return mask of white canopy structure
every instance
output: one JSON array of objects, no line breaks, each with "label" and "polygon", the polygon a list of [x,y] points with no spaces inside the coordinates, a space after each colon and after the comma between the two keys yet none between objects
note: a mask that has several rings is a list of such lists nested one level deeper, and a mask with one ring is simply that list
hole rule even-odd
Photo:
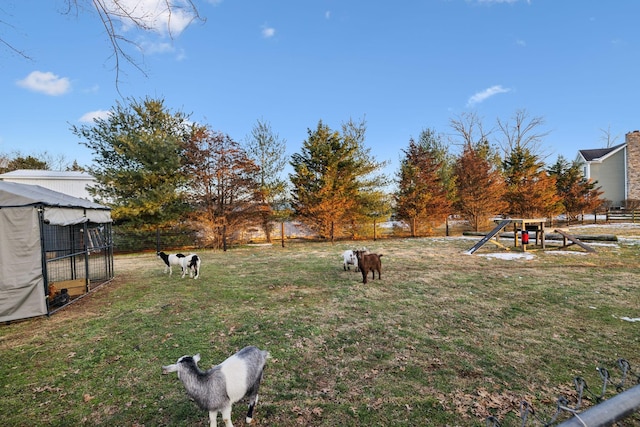
[{"label": "white canopy structure", "polygon": [[[113,256],[110,208],[89,201],[37,186],[0,181],[0,321],[8,321],[49,314],[51,310],[52,290],[70,284],[85,283],[75,295],[80,295],[89,291],[92,280],[109,280],[113,278]],[[98,268],[94,272],[92,254],[98,254]],[[57,286],[49,288],[55,281]]]}]

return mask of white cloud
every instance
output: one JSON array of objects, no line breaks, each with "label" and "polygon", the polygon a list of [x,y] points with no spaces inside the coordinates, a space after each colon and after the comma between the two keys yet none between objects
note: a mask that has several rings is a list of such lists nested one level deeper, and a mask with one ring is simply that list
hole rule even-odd
[{"label": "white cloud", "polygon": [[111,115],[111,111],[101,110],[98,110],[94,111],[88,112],[78,119],[79,122],[92,123],[94,122],[94,119],[106,119]]},{"label": "white cloud", "polygon": [[197,18],[195,14],[195,10],[188,0],[116,0],[105,0],[105,7],[113,16],[117,16],[119,20],[123,25],[125,31],[140,26],[163,35],[171,34],[173,36],[177,36],[189,26],[193,20]]},{"label": "white cloud", "polygon": [[32,91],[42,93],[53,96],[63,95],[69,91],[71,87],[69,79],[65,77],[60,77],[50,72],[33,71],[24,79],[17,81],[17,84],[22,87]]},{"label": "white cloud", "polygon": [[140,43],[140,46],[143,52],[148,55],[155,54],[172,53],[175,49],[172,43],[164,42],[153,42],[145,41]]},{"label": "white cloud", "polygon": [[270,38],[274,36],[276,31],[275,28],[264,26],[262,28],[262,36],[265,38]]},{"label": "white cloud", "polygon": [[83,93],[95,93],[99,92],[100,88],[101,87],[97,84],[94,84],[93,86],[83,89]]},{"label": "white cloud", "polygon": [[330,19],[331,17],[331,11],[326,11],[325,13],[325,17],[326,19]]},{"label": "white cloud", "polygon": [[516,41],[516,45],[523,47],[526,47],[526,43],[525,41],[521,39],[517,39]]},{"label": "white cloud", "polygon": [[478,93],[477,93],[470,97],[467,103],[467,106],[472,106],[476,104],[480,103],[493,96],[501,93],[505,93],[510,92],[510,89],[504,88],[500,85],[495,85]]}]

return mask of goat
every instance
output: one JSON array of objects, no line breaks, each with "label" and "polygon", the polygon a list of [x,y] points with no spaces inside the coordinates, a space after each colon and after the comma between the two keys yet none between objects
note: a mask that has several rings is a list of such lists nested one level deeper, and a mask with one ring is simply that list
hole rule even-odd
[{"label": "goat", "polygon": [[183,273],[182,277],[184,277],[187,269],[189,270],[189,277],[191,278],[197,279],[199,276],[201,261],[200,257],[196,254],[192,254],[187,256],[184,261],[185,265],[183,268]]},{"label": "goat", "polygon": [[182,278],[184,278],[188,270],[189,272],[189,276],[195,279],[199,277],[200,266],[201,262],[200,258],[195,254],[185,255],[180,253],[176,254],[167,254],[164,252],[157,252],[157,256],[162,259],[165,264],[164,274],[168,271],[171,276],[172,274],[172,266],[180,266],[182,271]]},{"label": "goat", "polygon": [[359,271],[358,268],[357,258],[353,250],[347,250],[342,253],[343,260],[343,268],[345,271],[350,270],[350,265],[354,265],[356,270],[355,271]]},{"label": "goat", "polygon": [[264,367],[269,353],[254,346],[249,346],[242,349],[218,365],[214,366],[206,371],[202,371],[196,364],[201,359],[199,354],[192,356],[181,356],[176,363],[162,367],[163,374],[177,372],[178,377],[183,384],[187,393],[196,403],[200,408],[209,412],[210,426],[216,427],[217,421],[217,413],[221,412],[222,417],[225,427],[233,427],[231,420],[232,405],[245,397],[249,398],[249,403],[246,422],[251,423],[255,406],[258,401],[258,393],[263,374]]},{"label": "goat", "polygon": [[382,254],[366,253],[362,250],[355,251],[355,252],[358,262],[358,266],[362,274],[364,284],[368,283],[367,277],[369,272],[373,273],[372,274],[372,280],[375,280],[375,272],[378,271],[378,279],[381,280],[381,260]]}]

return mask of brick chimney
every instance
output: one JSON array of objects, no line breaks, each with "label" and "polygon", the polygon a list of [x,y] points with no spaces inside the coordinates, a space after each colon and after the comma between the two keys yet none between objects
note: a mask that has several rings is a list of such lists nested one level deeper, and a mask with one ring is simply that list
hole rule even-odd
[{"label": "brick chimney", "polygon": [[625,137],[625,141],[627,145],[627,170],[628,190],[627,199],[633,199],[640,200],[640,131],[636,130],[635,131],[627,133]]}]

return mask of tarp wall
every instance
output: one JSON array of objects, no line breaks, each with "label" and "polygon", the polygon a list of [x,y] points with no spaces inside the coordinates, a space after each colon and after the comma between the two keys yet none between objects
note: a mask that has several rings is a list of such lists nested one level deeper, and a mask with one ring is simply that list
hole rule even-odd
[{"label": "tarp wall", "polygon": [[0,321],[9,321],[47,314],[46,300],[42,267],[42,257],[40,229],[37,207],[32,206],[0,208],[0,228],[1,232],[0,245]]}]

